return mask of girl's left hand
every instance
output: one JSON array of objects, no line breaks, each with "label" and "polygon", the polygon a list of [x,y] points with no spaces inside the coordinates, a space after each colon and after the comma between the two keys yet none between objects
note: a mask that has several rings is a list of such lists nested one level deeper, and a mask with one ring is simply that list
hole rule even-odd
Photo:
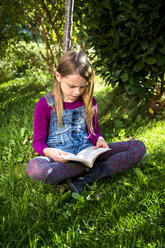
[{"label": "girl's left hand", "polygon": [[98,147],[109,148],[108,144],[106,142],[103,138],[104,137],[100,137],[100,139],[99,137],[96,143],[95,149],[96,149],[100,148]]}]

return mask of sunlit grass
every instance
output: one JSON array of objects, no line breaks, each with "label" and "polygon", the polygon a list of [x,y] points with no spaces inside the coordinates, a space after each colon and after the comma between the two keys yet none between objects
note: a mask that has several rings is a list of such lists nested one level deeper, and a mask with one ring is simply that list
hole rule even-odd
[{"label": "sunlit grass", "polygon": [[49,248],[78,247],[132,248],[143,247],[152,248],[163,247],[165,234],[164,221],[165,212],[164,200],[165,194],[164,190],[165,172],[165,122],[159,117],[153,118],[141,103],[137,104],[134,99],[130,100],[123,94],[99,84],[95,93],[98,103],[101,133],[109,141],[127,140],[136,138],[142,140],[147,148],[147,153],[144,159],[135,167],[121,175],[116,175],[102,182],[96,183],[91,187],[83,192],[81,196],[74,195],[68,190],[65,184],[51,186],[33,181],[26,175],[25,168],[28,161],[35,156],[32,146],[34,106],[44,93],[51,89],[52,81],[47,75],[41,73],[10,81],[1,85],[0,92],[1,104],[0,155],[1,159],[0,166],[0,247],[42,247]]}]

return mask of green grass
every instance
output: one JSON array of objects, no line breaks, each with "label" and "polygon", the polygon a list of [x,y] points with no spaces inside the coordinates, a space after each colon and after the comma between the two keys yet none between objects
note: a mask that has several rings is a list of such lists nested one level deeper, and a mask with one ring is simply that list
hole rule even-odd
[{"label": "green grass", "polygon": [[127,248],[140,247],[150,248],[165,247],[165,212],[164,200],[165,193],[164,189],[165,173],[165,123],[162,116],[150,116],[146,106],[135,99],[129,100],[125,94],[116,89],[112,91],[109,87],[97,87],[95,93],[98,103],[101,133],[105,136],[108,142],[136,138],[142,140],[147,148],[147,156],[135,167],[120,175],[116,175],[102,182],[93,185],[89,190],[85,190],[81,196],[74,194],[67,190],[66,184],[56,185],[47,185],[33,181],[26,175],[25,168],[28,161],[35,156],[32,146],[34,107],[37,101],[45,92],[51,90],[52,80],[40,71],[29,76],[14,79],[0,85],[1,112],[0,123],[0,155],[1,159],[0,168],[1,172],[0,179],[0,247],[39,247],[50,248],[55,247],[59,248],[66,247],[72,248],[87,247]]}]

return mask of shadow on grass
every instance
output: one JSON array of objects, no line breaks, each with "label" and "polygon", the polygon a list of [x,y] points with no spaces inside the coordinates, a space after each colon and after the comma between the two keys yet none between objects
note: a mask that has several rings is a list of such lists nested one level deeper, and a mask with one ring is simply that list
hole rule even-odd
[{"label": "shadow on grass", "polygon": [[20,79],[19,78],[5,82],[0,88],[0,114],[1,112],[0,118],[0,122],[1,124],[9,121],[12,114],[21,111],[23,112],[27,105],[27,104],[32,105],[33,109],[35,105],[35,103],[34,102],[40,92],[46,90],[51,84],[52,86],[52,81],[49,77],[45,82],[40,82],[36,77],[31,80],[27,77],[28,78],[24,77],[26,78]]}]

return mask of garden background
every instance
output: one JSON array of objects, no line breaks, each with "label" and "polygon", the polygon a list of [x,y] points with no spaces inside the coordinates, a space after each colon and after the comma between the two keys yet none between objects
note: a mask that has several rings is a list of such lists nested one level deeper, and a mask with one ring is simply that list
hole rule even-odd
[{"label": "garden background", "polygon": [[165,33],[164,29],[165,19],[163,10],[165,2],[161,1],[146,0],[142,1],[96,0],[83,1],[77,0],[74,4],[72,34],[71,39],[73,48],[80,48],[85,50],[93,63],[96,73],[94,94],[98,103],[100,129],[107,142],[134,139],[141,139],[147,147],[147,153],[144,159],[135,167],[120,175],[116,175],[102,182],[96,183],[80,195],[70,192],[65,183],[60,185],[46,185],[33,181],[26,175],[25,168],[28,161],[36,155],[32,147],[34,108],[37,102],[44,94],[52,89],[53,83],[53,75],[59,58],[62,54],[65,13],[65,1],[31,0],[27,1],[7,0],[0,4],[1,23],[0,28],[0,127],[0,203],[0,247],[72,247],[95,247],[120,248],[146,247],[150,248],[165,247],[165,210],[164,206],[165,156],[165,98],[164,94],[165,82]]}]

